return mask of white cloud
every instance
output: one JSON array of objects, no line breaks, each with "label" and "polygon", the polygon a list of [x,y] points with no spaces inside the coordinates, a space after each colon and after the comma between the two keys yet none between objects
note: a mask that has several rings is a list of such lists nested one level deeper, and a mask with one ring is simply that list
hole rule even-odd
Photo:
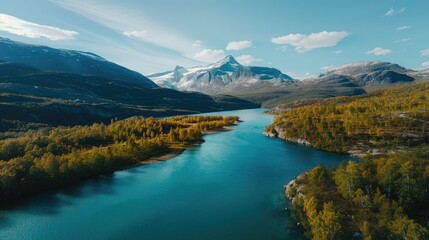
[{"label": "white cloud", "polygon": [[229,42],[226,48],[226,50],[236,50],[236,51],[248,48],[252,46],[252,42],[247,40],[242,40],[244,41],[237,41]]},{"label": "white cloud", "polygon": [[366,52],[366,54],[370,55],[381,56],[389,55],[389,54],[393,53],[393,51],[389,49],[384,49],[380,47],[377,47],[373,49]]},{"label": "white cloud", "polygon": [[78,32],[67,30],[62,29],[55,27],[43,25],[23,20],[10,15],[4,14],[0,14],[0,31],[4,31],[13,34],[23,36],[29,38],[44,38],[55,41],[62,40],[70,40],[75,39],[75,36],[78,35]]},{"label": "white cloud", "polygon": [[140,38],[144,39],[147,35],[147,31],[124,31],[123,34],[124,35],[131,38]]},{"label": "white cloud", "polygon": [[332,65],[328,66],[325,66],[321,67],[321,70],[325,70],[324,71],[332,69],[334,66]]},{"label": "white cloud", "polygon": [[197,53],[194,57],[199,60],[201,61],[208,62],[213,62],[218,60],[224,57],[225,56],[225,52],[223,50],[209,49],[203,49],[203,50]]},{"label": "white cloud", "polygon": [[202,45],[202,41],[201,40],[197,40],[193,42],[192,45],[194,47],[201,47]]},{"label": "white cloud", "polygon": [[406,9],[406,8],[397,9],[391,8],[385,13],[384,17],[385,16],[389,17],[403,13]]},{"label": "white cloud", "polygon": [[426,50],[421,50],[420,52],[422,57],[423,56],[429,56],[429,49],[424,49]]},{"label": "white cloud", "polygon": [[133,9],[122,5],[100,0],[87,0],[83,1],[67,0],[52,0],[50,1],[65,9],[69,10],[86,18],[92,21],[107,27],[119,33],[124,34],[125,32],[132,33],[136,30],[143,28],[148,34],[141,34],[145,31],[136,31],[131,36],[140,41],[159,47],[171,50],[185,57],[192,59],[197,51],[202,51],[201,47],[197,48],[191,45],[195,42],[176,30],[160,24],[147,17],[141,9]]},{"label": "white cloud", "polygon": [[412,28],[411,26],[400,26],[396,28],[396,30],[401,31],[406,30]]},{"label": "white cloud", "polygon": [[341,50],[337,50],[333,53],[338,54],[340,54],[344,52]]},{"label": "white cloud", "polygon": [[290,34],[285,36],[274,38],[273,37],[271,41],[276,44],[288,44],[294,46],[297,52],[304,52],[309,51],[313,49],[325,47],[329,47],[336,46],[341,40],[349,35],[349,33],[344,31],[340,32],[330,32],[324,31],[317,33],[312,33],[308,35],[304,34]]},{"label": "white cloud", "polygon": [[261,59],[259,59],[254,57],[250,55],[242,55],[236,58],[238,62],[239,62],[244,65],[250,65],[255,62],[259,62],[263,60]]},{"label": "white cloud", "polygon": [[429,67],[429,61],[425,61],[427,62],[423,62],[422,65],[424,67]]}]

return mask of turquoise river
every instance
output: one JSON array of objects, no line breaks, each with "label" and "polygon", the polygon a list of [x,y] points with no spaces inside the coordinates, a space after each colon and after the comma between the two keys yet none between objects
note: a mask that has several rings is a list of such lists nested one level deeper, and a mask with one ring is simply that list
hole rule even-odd
[{"label": "turquoise river", "polygon": [[283,185],[300,173],[322,163],[326,166],[332,166],[351,157],[345,155],[333,154],[267,137],[262,134],[264,127],[272,121],[273,116],[264,114],[262,109],[221,112],[212,115],[239,115],[242,122],[231,131],[218,133],[205,136],[205,143],[169,160],[141,166],[90,179],[59,190],[44,193],[3,206],[0,210],[0,240],[78,240],[143,239],[147,240],[180,239],[186,240],[199,239],[212,240],[241,239],[245,240],[258,239],[301,239],[302,234],[290,218],[287,208],[287,201],[283,195]]}]

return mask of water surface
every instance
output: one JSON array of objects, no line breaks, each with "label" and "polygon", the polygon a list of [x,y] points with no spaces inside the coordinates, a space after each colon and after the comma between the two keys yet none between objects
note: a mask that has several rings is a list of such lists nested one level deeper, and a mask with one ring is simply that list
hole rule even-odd
[{"label": "water surface", "polygon": [[243,121],[231,131],[205,136],[205,143],[170,160],[142,166],[91,179],[55,192],[44,193],[16,203],[0,211],[0,239],[16,240],[85,239],[143,239],[147,240],[196,239],[299,239],[301,233],[295,229],[285,208],[287,203],[283,195],[283,185],[300,173],[322,163],[326,166],[331,166],[349,158],[348,156],[329,153],[267,137],[262,134],[263,128],[271,122],[273,116],[264,114],[262,109],[220,112],[213,114],[238,115]]}]

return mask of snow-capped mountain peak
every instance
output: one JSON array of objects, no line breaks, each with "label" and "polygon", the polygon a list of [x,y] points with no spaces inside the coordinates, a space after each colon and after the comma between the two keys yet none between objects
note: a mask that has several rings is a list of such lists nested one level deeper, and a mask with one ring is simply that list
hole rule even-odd
[{"label": "snow-capped mountain peak", "polygon": [[225,94],[223,93],[233,94],[238,91],[250,90],[256,88],[260,89],[266,87],[271,87],[273,85],[292,82],[291,78],[276,69],[263,67],[250,67],[241,65],[233,56],[229,55],[215,63],[204,66],[199,66],[188,69],[178,66],[172,71],[149,75],[148,77],[158,84],[159,86],[187,91],[197,91],[209,94]]},{"label": "snow-capped mountain peak", "polygon": [[224,58],[213,64],[213,66],[217,66],[219,67],[224,65],[241,66],[243,66],[239,63],[238,62],[234,57],[230,55],[229,55]]},{"label": "snow-capped mountain peak", "polygon": [[209,65],[205,68],[212,69],[218,69],[225,72],[233,72],[243,67],[238,61],[236,61],[234,57],[230,55],[229,55],[224,58],[220,60],[219,61]]},{"label": "snow-capped mountain peak", "polygon": [[177,65],[174,70],[174,71],[178,73],[182,73],[182,74],[187,72],[189,71],[185,68],[181,66]]}]

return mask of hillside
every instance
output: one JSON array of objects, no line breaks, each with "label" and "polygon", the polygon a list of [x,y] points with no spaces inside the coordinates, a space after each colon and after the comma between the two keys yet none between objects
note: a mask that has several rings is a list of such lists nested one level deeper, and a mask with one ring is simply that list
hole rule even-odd
[{"label": "hillside", "polygon": [[319,166],[301,175],[285,186],[285,193],[291,201],[291,210],[293,215],[305,231],[307,239],[349,239],[354,236],[366,239],[429,239],[429,231],[427,224],[429,217],[428,201],[429,197],[428,151],[429,135],[429,83],[419,83],[384,90],[360,96],[343,97],[321,100],[308,100],[284,105],[275,110],[280,113],[266,130],[267,135],[305,144],[329,151],[353,154],[362,158],[359,162],[350,161],[331,169]]},{"label": "hillside", "polygon": [[418,147],[427,143],[429,134],[426,130],[429,125],[429,83],[423,83],[399,87],[360,96],[346,97],[340,97],[313,102],[309,101],[307,105],[301,105],[297,108],[291,108],[285,113],[278,115],[269,129],[272,134],[288,139],[302,139],[307,141],[317,148],[330,151],[365,155],[373,152],[386,153],[390,152],[392,147],[397,151],[403,148]]},{"label": "hillside", "polygon": [[356,62],[338,66],[330,69],[320,74],[319,76],[301,80],[296,86],[292,85],[282,94],[263,103],[264,106],[270,108],[282,104],[290,103],[297,100],[309,99],[326,98],[338,96],[348,96],[359,95],[372,92],[383,89],[416,82],[416,79],[424,79],[424,72],[414,71],[392,63],[375,61],[376,62]]},{"label": "hillside", "polygon": [[[63,50],[49,49],[49,56],[37,54],[47,47],[22,44],[8,40],[1,40],[0,47],[7,44],[20,51],[7,53],[1,51],[0,58],[9,59],[0,61],[0,121],[21,121],[20,126],[27,122],[34,126],[38,124],[61,125],[91,124],[95,122],[108,122],[113,118],[121,119],[137,115],[158,117],[182,114],[191,114],[224,110],[232,110],[258,107],[258,105],[251,102],[227,95],[210,96],[199,93],[186,93],[171,89],[160,88],[150,81],[149,85],[139,79],[144,77],[119,66],[97,58],[90,60],[99,61],[99,69],[103,74],[96,72],[87,72],[86,64],[73,66],[72,70],[78,72],[82,66],[82,74],[63,72],[67,70],[60,67],[48,69],[42,64],[48,64],[55,57],[59,58],[54,62],[69,61],[69,55],[64,55]],[[41,57],[30,65],[21,63],[19,58],[12,58],[10,54]],[[115,74],[110,74],[112,67],[122,73],[127,73],[121,77],[115,78]],[[2,127],[4,131],[17,128],[8,124]],[[139,78],[126,78],[129,74],[137,76]],[[88,56],[84,54],[79,61]],[[24,57],[22,61],[26,61],[30,58]],[[79,56],[77,52],[74,56]]]},{"label": "hillside", "polygon": [[63,49],[57,49],[45,46],[35,45],[18,42],[5,38],[0,38],[0,60],[7,62],[14,63],[24,64],[31,67],[45,71],[90,76],[94,76],[138,84],[142,87],[151,88],[157,88],[158,86],[141,74],[114,63],[107,60],[93,53]]}]

